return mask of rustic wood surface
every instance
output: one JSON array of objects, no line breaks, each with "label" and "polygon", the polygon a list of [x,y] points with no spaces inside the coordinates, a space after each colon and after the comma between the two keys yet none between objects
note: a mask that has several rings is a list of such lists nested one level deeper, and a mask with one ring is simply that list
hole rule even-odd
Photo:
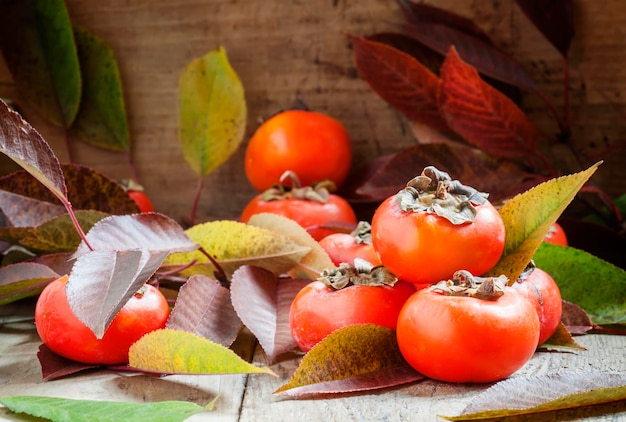
[{"label": "rustic wood surface", "polygon": [[[42,395],[67,398],[137,402],[150,402],[168,400],[183,400],[205,405],[217,397],[214,411],[195,415],[190,421],[297,421],[301,422],[326,420],[343,421],[437,421],[437,415],[454,415],[459,413],[471,399],[485,389],[485,385],[450,384],[427,380],[400,387],[365,393],[341,395],[320,399],[293,400],[271,395],[275,390],[287,381],[298,365],[298,357],[289,357],[270,366],[279,378],[266,375],[233,375],[177,376],[159,377],[102,370],[95,370],[47,382],[41,381],[41,370],[35,354],[41,342],[32,323],[32,303],[26,306],[18,304],[0,307],[0,397],[12,395]],[[570,352],[538,352],[514,377],[555,373],[562,369],[626,371],[626,337],[593,334],[575,338],[587,351]],[[626,402],[511,419],[515,421],[560,421],[583,420],[603,422],[626,421]],[[267,365],[265,354],[259,347],[252,356],[253,338],[247,335],[236,350],[243,356],[247,356],[260,365]],[[21,419],[0,406],[0,420],[16,421]],[[26,317],[22,322],[10,322],[7,318]]]},{"label": "rustic wood surface", "polygon": [[[177,104],[178,78],[187,62],[221,45],[226,48],[229,58],[245,87],[248,106],[247,140],[262,119],[289,105],[300,96],[313,108],[335,116],[346,125],[354,145],[354,168],[365,160],[412,145],[417,142],[406,120],[374,94],[356,72],[350,44],[345,34],[366,35],[378,31],[395,29],[393,24],[403,18],[395,0],[230,1],[160,0],[66,0],[73,22],[92,31],[111,45],[117,56],[124,85],[134,155],[143,184],[158,210],[178,219],[189,215],[197,179],[182,158],[177,137]],[[577,143],[587,151],[596,152],[626,139],[626,55],[626,38],[622,35],[626,16],[626,3],[616,0],[574,0],[576,33],[570,53],[573,133]],[[491,36],[500,47],[509,52],[528,70],[560,112],[562,101],[562,63],[559,55],[529,22],[513,0],[476,0],[461,2],[454,0],[426,1],[472,19]],[[254,192],[243,175],[243,146],[227,164],[206,178],[198,219],[237,217]],[[84,145],[75,145],[77,162],[90,166],[115,179],[128,178],[130,174],[127,164],[119,155]],[[616,196],[626,191],[626,148],[608,156],[595,178],[609,194]],[[62,131],[46,124],[29,107],[23,107],[25,115],[53,146],[62,161],[68,160]],[[523,102],[532,119],[548,133],[557,131],[543,104],[535,95],[525,95]],[[0,61],[0,96],[19,100],[7,69]],[[573,157],[557,145],[549,153],[569,166]],[[0,175],[16,168],[0,156]]]}]

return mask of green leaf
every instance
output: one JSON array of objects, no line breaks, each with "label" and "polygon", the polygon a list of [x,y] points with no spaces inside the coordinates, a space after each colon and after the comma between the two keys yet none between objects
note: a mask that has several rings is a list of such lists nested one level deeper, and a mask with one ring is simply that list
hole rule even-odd
[{"label": "green leaf", "polygon": [[229,63],[224,49],[220,47],[192,61],[184,70],[179,82],[180,97],[179,102],[179,137],[184,157],[193,170],[200,176],[205,176],[223,164],[238,148],[244,136],[247,112],[243,87],[237,75]]},{"label": "green leaf", "polygon": [[626,271],[611,264],[584,251],[571,247],[566,247],[544,243],[539,248],[533,259],[537,266],[550,274],[558,285],[563,299],[576,304],[585,310],[593,322],[598,325],[609,324],[626,324],[626,275]]},{"label": "green leaf", "polygon": [[338,329],[313,347],[304,357],[290,380],[273,393],[298,397],[307,395],[362,391],[392,386],[423,379],[423,376],[412,369],[403,358],[398,347],[394,330],[373,324],[357,324]]},{"label": "green leaf", "polygon": [[596,170],[601,163],[597,163],[585,171],[549,180],[534,187],[508,201],[499,211],[505,225],[506,235],[504,252],[498,263],[488,274],[496,276],[503,274],[509,278],[509,283],[513,283],[520,275],[542,242],[551,225],[555,222],[580,189]]},{"label": "green leaf", "polygon": [[[252,265],[264,268],[276,274],[280,274],[288,271],[296,265],[311,249],[298,244],[280,233],[234,221],[226,220],[203,223],[192,227],[186,231],[190,239],[199,245],[218,262],[229,278],[240,265]],[[164,265],[186,265],[195,260],[195,265],[182,273],[187,275],[197,273],[212,276],[215,269],[209,261],[206,255],[199,251],[172,254],[165,260]]]},{"label": "green leaf", "polygon": [[128,403],[108,401],[80,400],[39,396],[12,396],[0,398],[0,403],[16,413],[23,413],[47,419],[56,422],[90,421],[97,422],[122,422],[126,421],[133,422],[141,421],[150,422],[181,422],[198,413],[212,410],[213,403],[203,407],[191,402],[181,401],[168,401],[149,403]]},{"label": "green leaf", "polygon": [[248,373],[261,373],[275,375],[268,367],[258,367],[245,361],[230,349],[194,334],[188,332],[171,329],[160,329],[143,336],[139,341],[132,345],[129,351],[129,365],[134,368],[149,371],[170,374],[225,374]]},{"label": "green leaf", "polygon": [[74,32],[83,79],[83,91],[80,109],[70,132],[80,140],[99,147],[115,151],[130,152],[130,138],[127,120],[121,80],[116,59],[113,51],[105,42],[86,30],[75,27]]},{"label": "green leaf", "polygon": [[0,45],[8,67],[23,98],[39,110],[42,116],[54,124],[66,128],[70,127],[76,116],[79,107],[81,95],[81,79],[79,63],[70,18],[63,0],[25,0],[23,1],[3,2],[3,10],[0,17]]},{"label": "green leaf", "polygon": [[502,418],[517,415],[533,414],[550,411],[561,410],[626,400],[626,373],[587,372],[567,370],[563,370],[557,374],[551,374],[533,377],[513,377],[496,384],[475,397],[458,416],[440,416],[445,419],[455,421],[483,420],[491,418]]}]

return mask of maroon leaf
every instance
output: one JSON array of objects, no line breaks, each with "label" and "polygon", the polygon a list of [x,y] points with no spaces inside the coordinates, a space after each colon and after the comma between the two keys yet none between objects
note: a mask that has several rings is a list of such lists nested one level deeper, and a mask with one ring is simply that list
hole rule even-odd
[{"label": "maroon leaf", "polygon": [[277,278],[273,273],[259,267],[247,266],[241,266],[233,275],[231,283],[231,295],[234,308],[245,325],[255,335],[271,362],[278,356],[296,348],[296,344],[291,336],[289,326],[289,311],[291,303],[298,292],[311,281],[309,280],[296,280],[288,278]]},{"label": "maroon leaf", "polygon": [[539,0],[516,0],[518,5],[529,19],[551,44],[565,57],[567,55],[574,32],[573,4],[572,0],[553,0],[549,1]]},{"label": "maroon leaf", "polygon": [[34,258],[29,262],[40,264],[50,268],[53,271],[60,275],[70,274],[74,261],[70,259],[71,255],[70,253],[53,253],[42,255]]},{"label": "maroon leaf", "polygon": [[459,56],[456,50],[453,46],[442,65],[439,98],[440,110],[449,127],[462,136],[470,143],[493,155],[504,158],[515,158],[524,157],[535,153],[539,136],[539,131],[523,112],[509,99],[486,83],[480,78],[476,69],[464,62]]},{"label": "maroon leaf", "polygon": [[43,343],[38,350],[37,355],[42,371],[42,377],[43,381],[49,381],[80,372],[86,370],[101,367],[98,365],[86,364],[67,359],[54,353],[46,346]]},{"label": "maroon leaf", "polygon": [[434,74],[438,75],[443,60],[443,56],[421,44],[414,39],[404,34],[388,32],[383,32],[366,36],[366,39],[370,41],[385,44],[409,55],[417,60]]},{"label": "maroon leaf", "polygon": [[594,325],[585,311],[579,306],[573,303],[563,300],[561,323],[565,326],[570,333],[574,335],[581,335],[594,328]]},{"label": "maroon leaf", "polygon": [[27,171],[46,187],[63,203],[67,204],[67,189],[59,161],[48,144],[35,129],[18,114],[11,109],[4,101],[0,100],[0,151],[6,155]]},{"label": "maroon leaf", "polygon": [[453,46],[466,61],[477,69],[480,73],[514,86],[535,92],[538,88],[535,82],[520,64],[508,55],[485,41],[444,25],[426,22],[418,25],[404,25],[405,32],[411,37],[445,57],[452,46]]},{"label": "maroon leaf", "polygon": [[230,292],[217,281],[201,275],[195,275],[190,277],[180,290],[173,310],[165,327],[190,332],[227,347],[233,343],[242,327],[242,323],[234,309],[231,301]]},{"label": "maroon leaf", "polygon": [[195,250],[198,246],[189,239],[183,229],[171,218],[155,213],[105,217],[94,225],[87,235],[87,239],[95,250],[91,251],[83,241],[74,255],[77,260],[72,269],[66,289],[69,304],[77,317],[95,333],[96,337],[101,338],[110,323],[119,310],[127,301],[152,275],[170,253]]},{"label": "maroon leaf", "polygon": [[441,24],[448,26],[489,43],[492,43],[486,33],[471,20],[464,17],[430,5],[422,3],[416,3],[406,0],[398,0],[408,22],[416,25],[425,22]]},{"label": "maroon leaf", "polygon": [[35,263],[27,262],[19,262],[21,263],[10,264],[0,267],[0,305],[15,301],[24,298],[38,295],[49,282],[59,277],[59,274],[55,272],[47,266]]},{"label": "maroon leaf", "polygon": [[395,194],[406,185],[409,180],[418,175],[425,166],[432,165],[448,173],[465,184],[490,194],[489,198],[492,203],[496,203],[513,196],[540,182],[543,178],[528,173],[513,163],[505,160],[495,160],[480,150],[462,145],[438,144],[427,144],[410,147],[392,155],[387,160],[377,163],[376,170],[367,172],[368,176],[356,190],[357,194],[381,200]]},{"label": "maroon leaf", "polygon": [[15,227],[33,227],[38,226],[55,217],[65,214],[66,210],[62,206],[24,196],[6,191],[0,190],[0,212],[5,215],[7,226]]},{"label": "maroon leaf", "polygon": [[411,119],[419,121],[439,129],[447,129],[446,124],[441,118],[437,109],[437,93],[439,82],[439,78],[413,57],[388,45],[358,37],[350,36],[352,42],[355,55],[357,69],[360,75],[379,96],[399,111]]}]

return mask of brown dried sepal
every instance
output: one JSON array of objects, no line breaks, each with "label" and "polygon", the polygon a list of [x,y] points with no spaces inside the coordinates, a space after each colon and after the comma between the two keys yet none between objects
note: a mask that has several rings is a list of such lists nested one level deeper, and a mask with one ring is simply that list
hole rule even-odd
[{"label": "brown dried sepal", "polygon": [[485,300],[496,300],[504,294],[504,288],[508,280],[506,276],[502,275],[495,277],[481,277],[472,275],[469,271],[463,270],[458,270],[450,280],[444,280],[432,286],[431,289],[445,295],[454,296],[461,296],[472,297]]},{"label": "brown dried sepal", "polygon": [[[265,201],[288,199],[298,199],[315,201],[321,203],[327,202],[331,192],[337,188],[331,180],[324,180],[316,183],[311,186],[306,186],[302,187],[296,174],[291,171],[285,171],[280,179],[280,182],[262,193],[261,199]],[[287,184],[287,180],[292,183]]]},{"label": "brown dried sepal", "polygon": [[383,266],[376,266],[362,259],[356,258],[353,265],[348,263],[342,263],[336,268],[323,270],[318,280],[322,282],[326,285],[336,290],[352,285],[381,286],[387,285],[392,286],[397,282],[398,278]]}]

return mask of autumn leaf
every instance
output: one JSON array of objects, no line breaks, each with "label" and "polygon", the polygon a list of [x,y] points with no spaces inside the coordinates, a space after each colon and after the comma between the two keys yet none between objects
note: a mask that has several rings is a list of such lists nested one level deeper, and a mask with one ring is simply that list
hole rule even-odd
[{"label": "autumn leaf", "polygon": [[336,268],[334,264],[327,253],[311,235],[295,221],[283,216],[271,213],[260,213],[252,216],[248,222],[249,225],[269,230],[273,232],[282,234],[297,244],[309,249],[308,253],[301,258],[288,272],[294,279],[316,279],[324,269]]},{"label": "autumn leaf", "polygon": [[233,305],[237,313],[246,326],[255,336],[271,362],[277,357],[296,348],[296,344],[291,335],[289,324],[289,314],[291,303],[299,291],[311,281],[309,280],[296,280],[288,278],[280,278],[271,272],[258,267],[242,266],[233,275],[231,283],[231,293]]},{"label": "autumn leaf", "polygon": [[[7,226],[14,227],[32,227],[37,226],[55,217],[65,214],[65,210],[62,206],[21,195],[10,192],[0,190],[0,212],[4,216]],[[8,240],[1,234],[1,230],[8,227],[0,227],[0,239]]]},{"label": "autumn leaf", "polygon": [[179,82],[179,137],[185,159],[194,171],[200,176],[205,176],[223,164],[236,151],[244,136],[247,112],[243,87],[237,75],[229,63],[224,47],[219,48],[191,61],[184,70]]},{"label": "autumn leaf", "polygon": [[[288,271],[295,265],[310,251],[309,247],[301,246],[282,234],[265,229],[230,220],[206,222],[185,230],[187,235],[218,262],[220,266],[226,273],[229,278],[234,271],[242,265],[253,265],[262,267],[279,275]],[[191,274],[200,273],[212,277],[215,269],[205,254],[199,251],[184,253],[175,253],[168,257],[164,263],[169,266],[186,265],[192,262],[197,263],[182,274]]]},{"label": "autumn leaf", "polygon": [[0,46],[6,62],[21,96],[38,110],[47,120],[60,127],[69,128],[75,119],[80,103],[82,85],[79,62],[69,15],[64,0],[34,0],[30,1],[3,2],[0,17]]},{"label": "autumn leaf", "polygon": [[474,398],[458,416],[441,416],[442,418],[453,421],[482,420],[492,418],[500,418],[574,408],[618,401],[626,400],[626,373],[611,373],[595,371],[583,371],[563,370],[558,373],[531,377],[514,377],[500,382],[484,391]]},{"label": "autumn leaf", "polygon": [[593,323],[598,325],[615,324],[626,324],[626,275],[626,271],[596,257],[582,250],[574,248],[542,243],[533,258],[536,265],[550,274],[558,285],[563,299],[579,306],[587,313]]},{"label": "autumn leaf", "polygon": [[115,151],[130,152],[130,139],[121,80],[117,63],[113,50],[102,40],[87,30],[75,26],[74,31],[83,82],[83,88],[80,108],[70,132],[74,136],[83,141],[95,146]]},{"label": "autumn leaf", "polygon": [[273,393],[277,394],[297,397],[335,393],[363,391],[403,384],[423,379],[424,377],[412,369],[403,358],[398,347],[394,330],[371,324],[361,324],[344,327],[332,333],[311,349],[304,357],[290,380]]},{"label": "autumn leaf", "polygon": [[69,277],[66,289],[69,304],[74,314],[100,338],[119,310],[127,301],[154,273],[168,255],[173,252],[194,250],[198,246],[187,237],[182,228],[173,220],[167,216],[155,213],[147,213],[121,216],[110,216],[98,221],[87,234],[87,239],[95,250],[90,250],[84,242],[80,244],[73,256],[76,260]]},{"label": "autumn leaf", "polygon": [[188,332],[169,329],[160,329],[147,334],[130,347],[129,354],[129,363],[130,367],[147,371],[169,374],[220,374],[257,373],[275,375],[269,368],[255,366],[243,360],[231,350],[223,346]]},{"label": "autumn leaf", "polygon": [[231,295],[228,289],[224,287],[217,281],[202,275],[194,275],[189,278],[180,289],[174,307],[166,325],[167,328],[190,332],[227,347],[233,343],[242,327],[242,323],[234,309],[231,300]]},{"label": "autumn leaf", "polygon": [[37,357],[41,367],[43,381],[49,381],[87,370],[97,368],[101,366],[96,364],[88,364],[82,363],[65,358],[51,351],[45,344],[41,344],[37,352]]},{"label": "autumn leaf", "polygon": [[409,118],[443,130],[447,129],[447,125],[442,119],[437,109],[437,94],[439,83],[439,78],[417,60],[411,56],[391,46],[378,42],[354,36],[349,36],[352,43],[356,61],[356,66],[359,74],[381,98]]},{"label": "autumn leaf", "polygon": [[211,410],[213,403],[203,407],[189,401],[167,401],[148,403],[137,403],[91,400],[83,400],[38,396],[11,396],[0,398],[0,403],[12,411],[50,420],[54,422],[90,420],[104,422],[149,422],[156,421],[181,422],[193,415]]},{"label": "autumn leaf", "polygon": [[517,4],[528,18],[552,45],[560,52],[563,57],[566,57],[573,37],[575,32],[574,27],[574,6],[572,0],[555,0],[548,2],[540,0],[516,0]]},{"label": "autumn leaf", "polygon": [[47,266],[36,263],[23,262],[0,267],[0,306],[23,298],[38,295],[49,282],[59,277],[59,275]]},{"label": "autumn leaf", "polygon": [[503,255],[489,274],[494,275],[499,275],[503,274],[509,278],[509,283],[515,282],[539,247],[550,227],[572,200],[580,189],[596,170],[601,163],[597,163],[585,171],[549,180],[507,201],[499,211],[505,226],[506,235]]},{"label": "autumn leaf", "polygon": [[552,336],[546,340],[543,344],[538,346],[543,349],[556,350],[562,350],[566,351],[575,350],[587,350],[585,348],[576,342],[573,338],[571,334],[562,322],[560,322]]},{"label": "autumn leaf", "polygon": [[537,143],[540,135],[539,131],[522,110],[503,94],[482,80],[475,68],[463,61],[455,48],[451,47],[441,68],[441,82],[438,97],[439,110],[450,128],[460,135],[470,143],[495,156],[505,158],[518,158],[536,154]]}]

